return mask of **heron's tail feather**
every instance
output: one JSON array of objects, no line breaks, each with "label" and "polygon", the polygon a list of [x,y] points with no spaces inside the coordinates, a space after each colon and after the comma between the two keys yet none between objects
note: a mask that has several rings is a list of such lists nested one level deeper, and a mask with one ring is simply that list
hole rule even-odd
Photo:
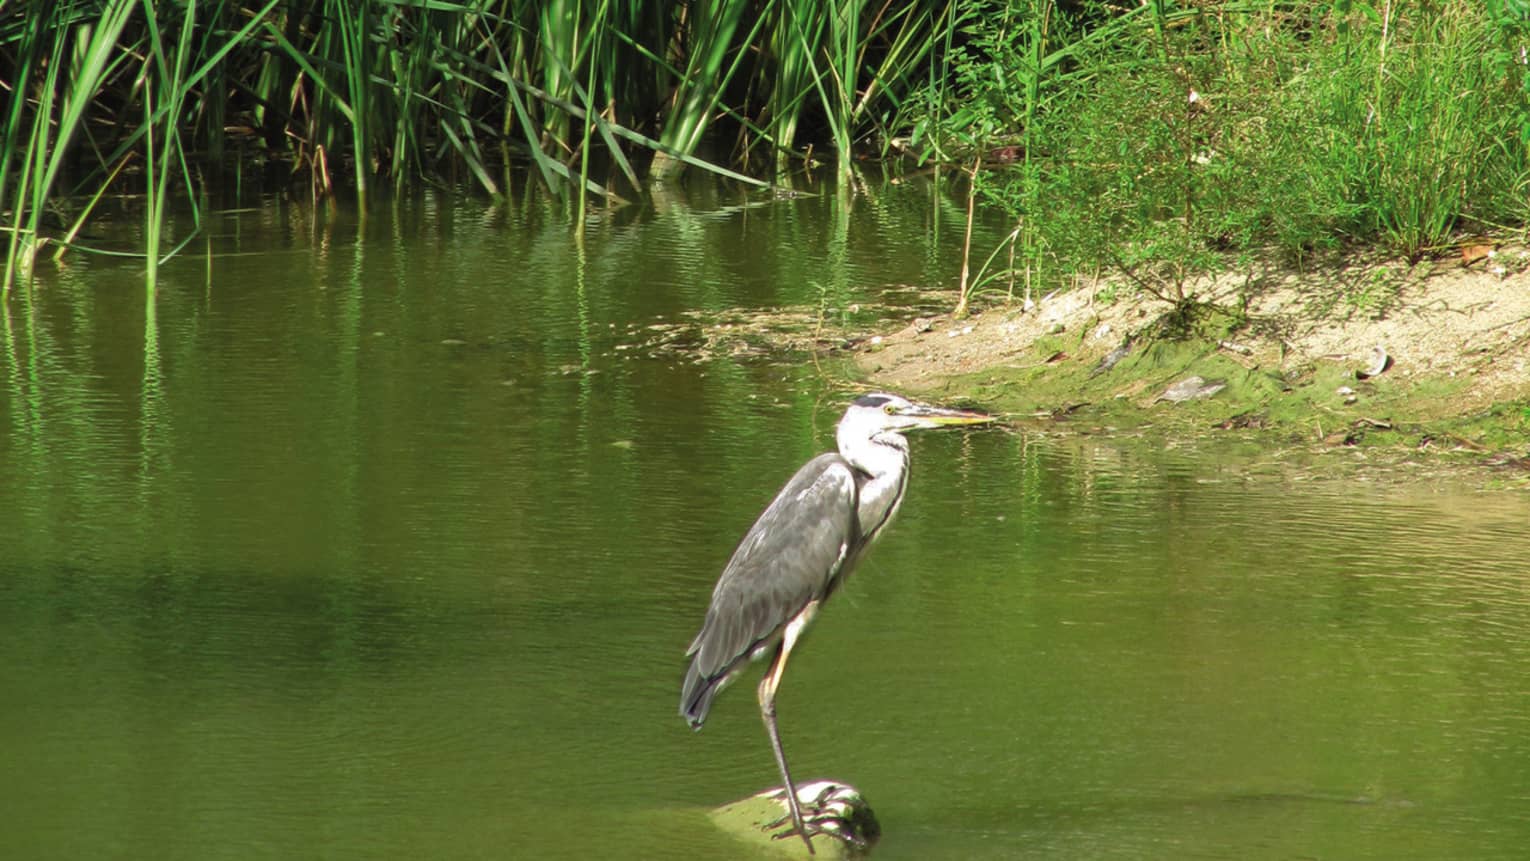
[{"label": "heron's tail feather", "polygon": [[688,669],[683,684],[679,712],[688,722],[693,730],[699,730],[704,722],[710,709],[712,701],[718,692],[719,687],[715,682],[721,680],[710,680],[702,677],[693,663]]}]

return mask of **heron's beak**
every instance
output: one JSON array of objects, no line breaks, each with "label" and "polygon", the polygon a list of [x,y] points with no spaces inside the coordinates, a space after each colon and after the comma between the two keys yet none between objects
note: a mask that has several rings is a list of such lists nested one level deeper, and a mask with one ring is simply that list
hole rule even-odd
[{"label": "heron's beak", "polygon": [[928,427],[938,427],[980,424],[994,421],[995,417],[979,412],[942,408],[924,404],[915,404],[901,413],[919,419],[922,425]]}]

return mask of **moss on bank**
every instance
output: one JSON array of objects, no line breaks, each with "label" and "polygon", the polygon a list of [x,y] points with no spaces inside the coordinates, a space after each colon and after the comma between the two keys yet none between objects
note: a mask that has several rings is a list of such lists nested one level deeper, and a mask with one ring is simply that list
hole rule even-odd
[{"label": "moss on bank", "polygon": [[[1175,306],[1151,300],[1103,301],[1107,288],[1058,294],[1029,309],[996,306],[960,323],[939,317],[905,328],[858,352],[855,369],[872,385],[917,393],[935,399],[970,398],[1025,423],[1057,431],[1153,433],[1178,439],[1237,434],[1271,445],[1385,449],[1435,458],[1455,456],[1523,471],[1530,462],[1530,271],[1494,274],[1459,266],[1432,265],[1399,282],[1392,301],[1383,309],[1314,306],[1300,278],[1276,279],[1241,295],[1208,285],[1196,295],[1222,297]],[[1171,385],[1199,376],[1205,396],[1180,400],[1164,397]],[[1352,269],[1319,274],[1317,287],[1367,276]],[[1384,372],[1369,375],[1379,348],[1389,357]]]}]

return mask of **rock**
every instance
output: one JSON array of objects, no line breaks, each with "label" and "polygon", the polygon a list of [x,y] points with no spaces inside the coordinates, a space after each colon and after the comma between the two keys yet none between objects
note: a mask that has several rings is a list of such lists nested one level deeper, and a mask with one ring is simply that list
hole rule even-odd
[{"label": "rock", "polygon": [[934,324],[932,318],[920,317],[912,321],[900,334],[915,335],[921,334],[929,332],[933,329]]},{"label": "rock", "polygon": [[1089,376],[1093,378],[1111,369],[1130,353],[1133,345],[1132,337],[1127,337],[1121,344],[1105,355],[1091,372]]},{"label": "rock", "polygon": [[820,829],[811,837],[815,854],[810,856],[806,844],[793,832],[784,790],[777,787],[715,809],[708,815],[719,828],[751,844],[767,847],[779,857],[830,859],[863,857],[880,837],[880,827],[870,807],[857,789],[839,781],[817,780],[797,783],[797,794],[805,822]]},{"label": "rock", "polygon": [[1356,371],[1355,375],[1357,379],[1362,380],[1377,376],[1391,367],[1393,361],[1382,345],[1377,345],[1372,351],[1369,363],[1366,369],[1362,371]]},{"label": "rock", "polygon": [[1171,403],[1179,403],[1190,400],[1208,397],[1215,394],[1227,386],[1224,380],[1214,380],[1208,381],[1199,376],[1191,376],[1168,387],[1155,401],[1167,401]]}]

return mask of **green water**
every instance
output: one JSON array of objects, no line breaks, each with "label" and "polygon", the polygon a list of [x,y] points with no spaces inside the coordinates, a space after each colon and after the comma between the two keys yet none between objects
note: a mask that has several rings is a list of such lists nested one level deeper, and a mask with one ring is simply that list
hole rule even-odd
[{"label": "green water", "polygon": [[[773,784],[776,774],[747,680],[723,696],[699,735],[675,714],[684,652],[732,545],[795,466],[828,444],[845,395],[842,366],[763,359],[692,362],[635,348],[645,327],[690,309],[809,303],[840,314],[894,286],[951,283],[961,208],[916,183],[842,205],[820,197],[742,209],[732,196],[703,188],[592,224],[582,248],[546,209],[424,198],[368,217],[270,205],[216,217],[205,252],[167,265],[152,319],[133,263],[81,258],[6,302],[0,348],[0,856],[19,859],[736,858],[749,853],[706,822],[704,810]],[[1060,440],[994,429],[916,437],[913,482],[900,519],[796,652],[778,706],[797,776],[850,780],[866,792],[885,828],[876,858],[1522,859],[1530,840],[1530,498],[1400,475],[1324,479],[1206,448]]]}]

